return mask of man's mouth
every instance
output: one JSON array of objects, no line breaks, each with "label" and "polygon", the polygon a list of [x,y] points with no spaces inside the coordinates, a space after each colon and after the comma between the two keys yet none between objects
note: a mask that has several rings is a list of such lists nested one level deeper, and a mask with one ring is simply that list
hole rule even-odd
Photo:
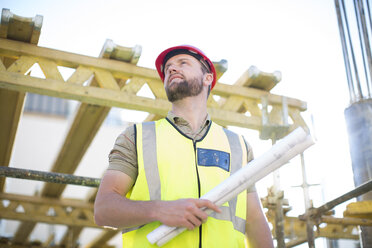
[{"label": "man's mouth", "polygon": [[171,76],[170,77],[168,80],[169,83],[172,83],[173,80],[177,78],[183,79],[182,75],[178,74],[175,74]]}]

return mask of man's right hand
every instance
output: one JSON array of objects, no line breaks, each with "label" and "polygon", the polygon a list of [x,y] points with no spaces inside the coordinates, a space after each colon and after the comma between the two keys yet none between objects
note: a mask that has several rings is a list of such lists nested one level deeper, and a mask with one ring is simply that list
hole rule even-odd
[{"label": "man's right hand", "polygon": [[217,212],[221,212],[218,207],[209,200],[201,199],[181,199],[173,201],[134,201],[126,198],[125,196],[132,186],[134,182],[130,177],[122,172],[113,170],[107,170],[102,180],[96,197],[94,210],[96,223],[101,226],[110,226],[118,228],[126,228],[143,225],[155,221],[159,221],[164,224],[170,226],[184,227],[191,230],[199,226],[207,220],[207,214],[200,208],[208,208]]},{"label": "man's right hand", "polygon": [[159,220],[162,223],[169,226],[184,227],[192,231],[195,227],[198,227],[207,220],[208,216],[201,208],[208,208],[216,212],[220,213],[221,211],[218,206],[212,203],[211,201],[203,199],[179,199],[181,200],[169,201],[157,201],[155,205],[156,213],[155,219]]}]

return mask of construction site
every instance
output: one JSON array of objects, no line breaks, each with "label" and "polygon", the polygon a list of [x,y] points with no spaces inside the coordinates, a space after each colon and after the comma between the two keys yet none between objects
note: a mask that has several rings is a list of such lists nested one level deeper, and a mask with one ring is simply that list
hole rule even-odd
[{"label": "construction site", "polygon": [[[157,53],[168,45],[153,49],[141,44],[142,40],[127,32],[128,37],[140,45],[132,45],[106,36],[98,56],[89,55],[88,48],[80,53],[78,44],[70,51],[59,48],[57,44],[78,42],[86,32],[74,31],[74,36],[63,41],[57,38],[48,37],[48,18],[57,18],[59,10],[56,6],[52,15],[33,6],[36,15],[26,16],[3,1],[1,15],[0,38],[0,248],[75,248],[122,247],[121,230],[96,225],[94,218],[94,203],[100,181],[108,165],[107,157],[117,137],[125,128],[134,123],[158,120],[166,116],[171,107],[162,82],[153,65],[140,62],[145,53],[153,63]],[[345,5],[343,0],[328,2],[332,13],[324,12],[324,16],[331,15],[333,31],[326,31],[337,35],[335,44],[330,44],[338,54],[337,73],[332,74],[339,86],[328,93],[326,83],[300,86],[307,75],[296,79],[295,89],[306,88],[301,96],[312,94],[308,99],[318,98],[324,113],[317,115],[317,108],[310,107],[313,102],[299,99],[284,81],[292,78],[281,67],[280,60],[272,62],[277,69],[271,70],[261,69],[262,62],[258,61],[258,66],[245,62],[236,69],[229,59],[224,57],[229,52],[215,50],[212,59],[217,72],[217,83],[208,99],[208,111],[213,121],[224,127],[242,133],[252,146],[256,157],[300,126],[314,137],[315,145],[260,181],[256,185],[263,208],[271,229],[275,247],[281,248],[288,247],[367,248],[372,246],[372,54],[371,46],[372,18],[368,0],[356,0]],[[323,70],[322,61],[306,70],[311,81],[319,69],[319,76]],[[64,34],[67,25],[62,19],[59,27],[54,23],[54,32]],[[293,53],[302,53],[305,61],[307,55],[316,52],[307,47]],[[89,21],[82,12],[82,17],[74,20],[74,27]],[[102,28],[95,24],[85,28],[94,33]],[[341,115],[342,124],[332,117],[330,110]],[[324,143],[323,133],[328,133],[333,143]],[[149,35],[146,44],[157,38],[148,29]],[[223,76],[233,70],[235,80]],[[318,123],[330,123],[325,132]],[[345,104],[336,106],[338,94]],[[325,53],[321,53],[317,59],[327,61]],[[317,12],[320,24],[324,20],[321,12]],[[199,37],[185,41],[197,43]],[[324,87],[310,92],[316,85]],[[44,39],[56,44],[51,47]],[[337,125],[345,128],[336,132]],[[330,71],[337,65],[329,64]],[[337,148],[338,143],[343,143],[343,148]],[[324,119],[314,123],[314,118]],[[290,51],[283,51],[286,57]]]}]

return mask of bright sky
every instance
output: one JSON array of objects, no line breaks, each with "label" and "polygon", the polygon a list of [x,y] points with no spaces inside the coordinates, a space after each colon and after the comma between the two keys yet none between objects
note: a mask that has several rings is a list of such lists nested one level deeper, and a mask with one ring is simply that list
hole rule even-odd
[{"label": "bright sky", "polygon": [[[14,14],[27,17],[34,17],[37,13],[44,17],[42,30],[39,42],[40,46],[97,57],[106,39],[112,39],[116,44],[129,47],[138,44],[142,46],[142,54],[138,64],[147,67],[154,68],[154,60],[161,51],[173,45],[192,44],[203,50],[213,61],[228,60],[229,68],[219,82],[230,84],[234,83],[244,71],[252,65],[265,72],[282,71],[282,80],[271,92],[300,99],[308,103],[308,111],[302,114],[318,140],[317,144],[305,153],[305,162],[307,167],[309,183],[323,184],[323,188],[315,185],[310,193],[316,207],[354,188],[353,183],[347,136],[343,111],[348,106],[349,98],[336,15],[333,1],[315,0],[233,0],[229,1],[213,0],[196,1],[160,0],[115,1],[111,0],[100,1],[92,0],[37,1],[3,0],[1,6],[9,9]],[[292,206],[303,204],[301,189],[291,187],[302,183],[299,158],[281,169],[282,185]],[[266,150],[272,143],[258,140],[258,133],[241,130],[249,139],[257,157]],[[266,184],[258,189],[261,196],[266,196]],[[293,211],[293,215],[301,214],[303,209]]]}]

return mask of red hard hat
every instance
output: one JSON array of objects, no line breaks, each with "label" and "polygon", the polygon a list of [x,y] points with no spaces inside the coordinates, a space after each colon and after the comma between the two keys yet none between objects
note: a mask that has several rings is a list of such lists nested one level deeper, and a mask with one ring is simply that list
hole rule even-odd
[{"label": "red hard hat", "polygon": [[[214,66],[210,59],[199,49],[193,46],[189,45],[180,45],[182,46],[177,46],[169,48],[163,51],[157,58],[155,62],[156,68],[159,75],[162,81],[164,82],[164,77],[165,77],[163,69],[164,64],[168,59],[172,57],[167,57],[167,55],[171,52],[179,50],[186,50],[185,53],[195,57],[196,58],[200,61],[201,59],[205,61],[209,68],[208,68],[213,75],[213,81],[211,87],[212,90],[215,85],[217,80],[216,71]],[[182,52],[178,53],[176,53],[172,56],[174,56],[178,54],[182,54]]]}]

